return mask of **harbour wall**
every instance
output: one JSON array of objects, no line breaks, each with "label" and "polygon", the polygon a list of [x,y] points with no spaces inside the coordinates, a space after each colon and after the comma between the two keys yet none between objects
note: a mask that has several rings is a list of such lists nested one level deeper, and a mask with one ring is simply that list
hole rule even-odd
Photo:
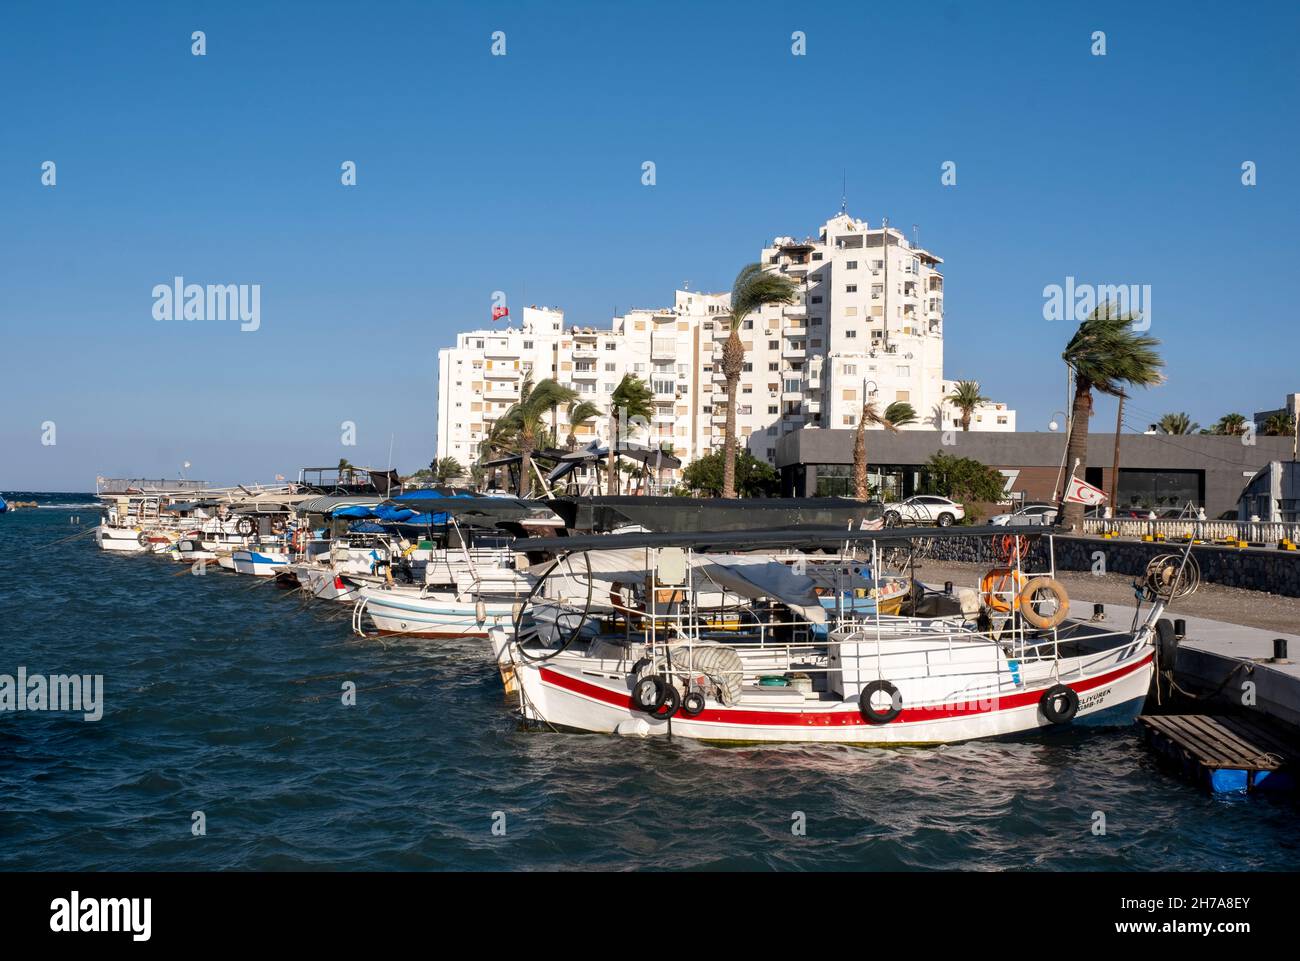
[{"label": "harbour wall", "polygon": [[[1203,582],[1300,598],[1300,552],[1253,548],[1236,548],[1197,544],[1191,550],[1199,565]],[[1142,575],[1152,557],[1162,554],[1181,553],[1184,545],[1063,535],[1054,537],[1057,570],[1090,572],[1101,562],[1106,573]],[[997,564],[991,539],[987,537],[935,539],[924,553],[937,560]],[[1046,537],[1036,537],[1025,566],[1037,569],[1046,568]]]}]

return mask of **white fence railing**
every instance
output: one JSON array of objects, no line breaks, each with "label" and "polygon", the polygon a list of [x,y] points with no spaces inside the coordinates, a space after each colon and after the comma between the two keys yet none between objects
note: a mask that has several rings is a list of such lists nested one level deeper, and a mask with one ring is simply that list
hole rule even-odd
[{"label": "white fence railing", "polygon": [[1254,543],[1276,544],[1284,538],[1300,542],[1300,522],[1250,522],[1219,520],[1114,518],[1110,519],[1084,518],[1084,532],[1088,534],[1115,533],[1122,537],[1138,537],[1160,534],[1169,539],[1190,537],[1210,542],[1232,538]]}]

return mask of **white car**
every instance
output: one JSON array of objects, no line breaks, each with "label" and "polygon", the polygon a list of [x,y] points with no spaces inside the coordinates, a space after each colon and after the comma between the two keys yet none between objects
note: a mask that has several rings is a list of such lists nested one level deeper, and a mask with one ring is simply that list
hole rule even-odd
[{"label": "white car", "polygon": [[945,527],[952,525],[955,521],[964,519],[964,506],[948,498],[934,495],[917,495],[895,503],[884,504],[884,522],[887,527],[897,526],[901,524],[916,524]]},{"label": "white car", "polygon": [[989,519],[989,524],[997,526],[1049,526],[1055,523],[1058,511],[1055,505],[1047,504],[1029,504],[1013,512],[994,516]]}]

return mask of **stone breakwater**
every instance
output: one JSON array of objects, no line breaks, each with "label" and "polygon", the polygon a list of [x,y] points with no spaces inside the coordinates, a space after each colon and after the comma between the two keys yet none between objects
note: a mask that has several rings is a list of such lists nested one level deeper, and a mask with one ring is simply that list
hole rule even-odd
[{"label": "stone breakwater", "polygon": [[[1199,544],[1192,549],[1204,582],[1290,597],[1300,597],[1300,553],[1268,549],[1240,549]],[[1137,575],[1144,572],[1150,559],[1161,554],[1180,552],[1184,547],[1176,543],[1156,543],[1055,535],[1055,556],[1058,570],[1089,572],[1101,561],[1107,573]],[[998,564],[990,538],[959,537],[931,541],[923,555],[941,561]],[[1046,536],[1035,537],[1025,567],[1040,569],[1046,566]]]}]

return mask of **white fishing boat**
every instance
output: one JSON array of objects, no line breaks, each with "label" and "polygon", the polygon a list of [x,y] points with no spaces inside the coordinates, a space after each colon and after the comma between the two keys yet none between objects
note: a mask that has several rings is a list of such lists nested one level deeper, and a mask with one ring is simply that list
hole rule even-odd
[{"label": "white fishing boat", "polygon": [[[900,543],[897,537],[865,532],[836,535],[790,531],[744,535],[611,535],[537,541],[530,548],[550,552],[570,573],[589,572],[591,584],[639,584],[611,624],[591,605],[570,605],[569,621],[559,633],[536,630],[527,610],[490,634],[507,691],[516,695],[522,717],[557,728],[641,736],[671,735],[713,741],[873,744],[930,744],[1011,735],[1067,724],[1130,724],[1148,697],[1159,639],[1173,630],[1161,617],[1168,601],[1186,588],[1182,566],[1170,582],[1169,567],[1189,560],[1173,557],[1143,585],[1149,605],[1129,630],[1108,630],[1099,624],[1068,619],[1068,596],[1054,577],[1049,537],[1044,570],[1028,571],[1020,549],[975,592],[917,598],[908,617],[824,607],[814,580],[774,561],[730,559],[704,550],[753,550],[784,540],[868,553],[872,571],[880,571],[882,548]],[[724,588],[747,601],[757,617],[746,630],[718,631],[691,600],[704,585]],[[962,537],[994,532],[968,529]],[[584,629],[592,618],[602,627]]]},{"label": "white fishing boat", "polygon": [[388,503],[416,513],[429,524],[430,545],[419,567],[420,579],[411,576],[415,566],[404,569],[405,577],[398,576],[404,551],[396,552],[378,577],[354,576],[362,585],[357,592],[353,616],[354,631],[360,635],[405,636],[429,638],[460,637],[486,637],[490,629],[508,626],[536,579],[514,568],[514,556],[508,547],[510,536],[523,539],[536,530],[552,532],[564,526],[560,517],[540,502],[498,497],[447,497],[414,495]]}]

